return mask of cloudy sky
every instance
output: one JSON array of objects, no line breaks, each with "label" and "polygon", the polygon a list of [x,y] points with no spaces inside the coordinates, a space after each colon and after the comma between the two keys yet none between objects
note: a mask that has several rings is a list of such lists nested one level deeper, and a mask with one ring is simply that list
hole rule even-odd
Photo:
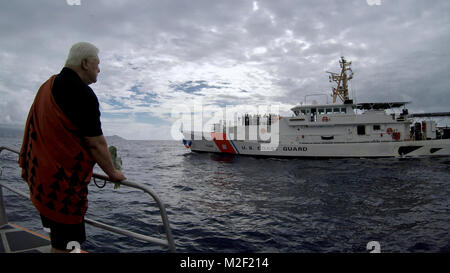
[{"label": "cloudy sky", "polygon": [[357,102],[376,101],[412,101],[409,107],[413,112],[427,112],[450,111],[450,1],[446,0],[263,0],[259,1],[235,0],[144,0],[140,1],[104,0],[54,0],[40,1],[16,0],[0,2],[0,125],[23,127],[30,106],[39,87],[50,75],[60,73],[71,45],[79,41],[88,41],[99,47],[101,59],[99,81],[91,86],[99,98],[105,135],[117,134],[128,139],[172,139],[172,127],[179,117],[176,113],[202,103],[205,112],[212,112],[227,105],[241,109],[248,105],[264,105],[277,104],[286,115],[291,107],[304,100],[305,95],[313,93],[329,94],[331,85],[325,71],[338,72],[340,55],[353,62],[354,79],[351,85],[351,93],[356,95]]}]

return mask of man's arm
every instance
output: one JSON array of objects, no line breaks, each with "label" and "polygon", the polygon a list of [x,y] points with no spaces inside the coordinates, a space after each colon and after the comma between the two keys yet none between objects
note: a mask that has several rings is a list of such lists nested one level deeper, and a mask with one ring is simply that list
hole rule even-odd
[{"label": "man's arm", "polygon": [[106,140],[103,135],[92,137],[84,137],[84,140],[91,154],[97,163],[104,172],[109,176],[110,180],[115,182],[118,181],[126,180],[126,178],[121,171],[115,169],[108,149]]}]

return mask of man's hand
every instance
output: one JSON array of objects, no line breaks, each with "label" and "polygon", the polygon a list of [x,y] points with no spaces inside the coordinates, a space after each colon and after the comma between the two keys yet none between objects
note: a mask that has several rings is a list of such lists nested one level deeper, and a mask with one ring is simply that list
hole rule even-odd
[{"label": "man's hand", "polygon": [[109,179],[113,182],[115,182],[122,181],[127,179],[122,173],[121,171],[117,170],[115,170],[113,174],[112,172],[112,175],[109,175]]},{"label": "man's hand", "polygon": [[126,180],[126,178],[121,171],[115,169],[108,149],[106,140],[103,135],[95,137],[84,137],[84,140],[88,148],[96,162],[100,167],[108,176],[110,180],[114,182]]}]

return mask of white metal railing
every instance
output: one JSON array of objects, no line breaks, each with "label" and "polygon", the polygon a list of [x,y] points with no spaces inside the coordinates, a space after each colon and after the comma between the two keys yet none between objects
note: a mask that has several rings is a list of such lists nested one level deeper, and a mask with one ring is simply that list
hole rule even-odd
[{"label": "white metal railing", "polygon": [[[100,179],[110,183],[118,183],[121,185],[141,190],[151,196],[157,204],[159,208],[162,220],[166,235],[166,240],[152,237],[116,227],[93,220],[85,218],[86,223],[95,227],[109,231],[114,233],[123,235],[143,241],[165,246],[167,246],[171,252],[176,252],[175,245],[164,205],[155,192],[154,192],[148,187],[139,183],[126,180],[125,181],[115,182],[110,181],[108,177],[104,175],[94,173],[92,177],[95,179]],[[7,222],[6,214],[3,201],[2,187],[7,189],[19,195],[29,199],[29,194],[25,193],[10,186],[0,181],[0,226],[3,222]],[[6,150],[19,155],[19,152],[13,149],[2,146],[0,148],[0,155],[3,150]],[[0,178],[2,176],[0,168]]]}]

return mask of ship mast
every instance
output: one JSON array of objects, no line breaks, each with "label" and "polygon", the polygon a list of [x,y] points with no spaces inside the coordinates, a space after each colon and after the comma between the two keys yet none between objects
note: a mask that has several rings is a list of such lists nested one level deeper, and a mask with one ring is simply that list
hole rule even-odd
[{"label": "ship mast", "polygon": [[[332,95],[333,99],[333,103],[335,103],[338,96],[342,100],[343,104],[346,100],[349,100],[348,83],[348,81],[352,79],[353,75],[353,73],[350,66],[351,66],[351,62],[347,62],[343,56],[342,55],[340,62],[341,71],[340,74],[326,71],[331,75],[329,76],[330,82],[334,82],[333,81],[337,83],[337,88],[332,88],[333,90]],[[347,72],[351,72],[348,75]]]}]

